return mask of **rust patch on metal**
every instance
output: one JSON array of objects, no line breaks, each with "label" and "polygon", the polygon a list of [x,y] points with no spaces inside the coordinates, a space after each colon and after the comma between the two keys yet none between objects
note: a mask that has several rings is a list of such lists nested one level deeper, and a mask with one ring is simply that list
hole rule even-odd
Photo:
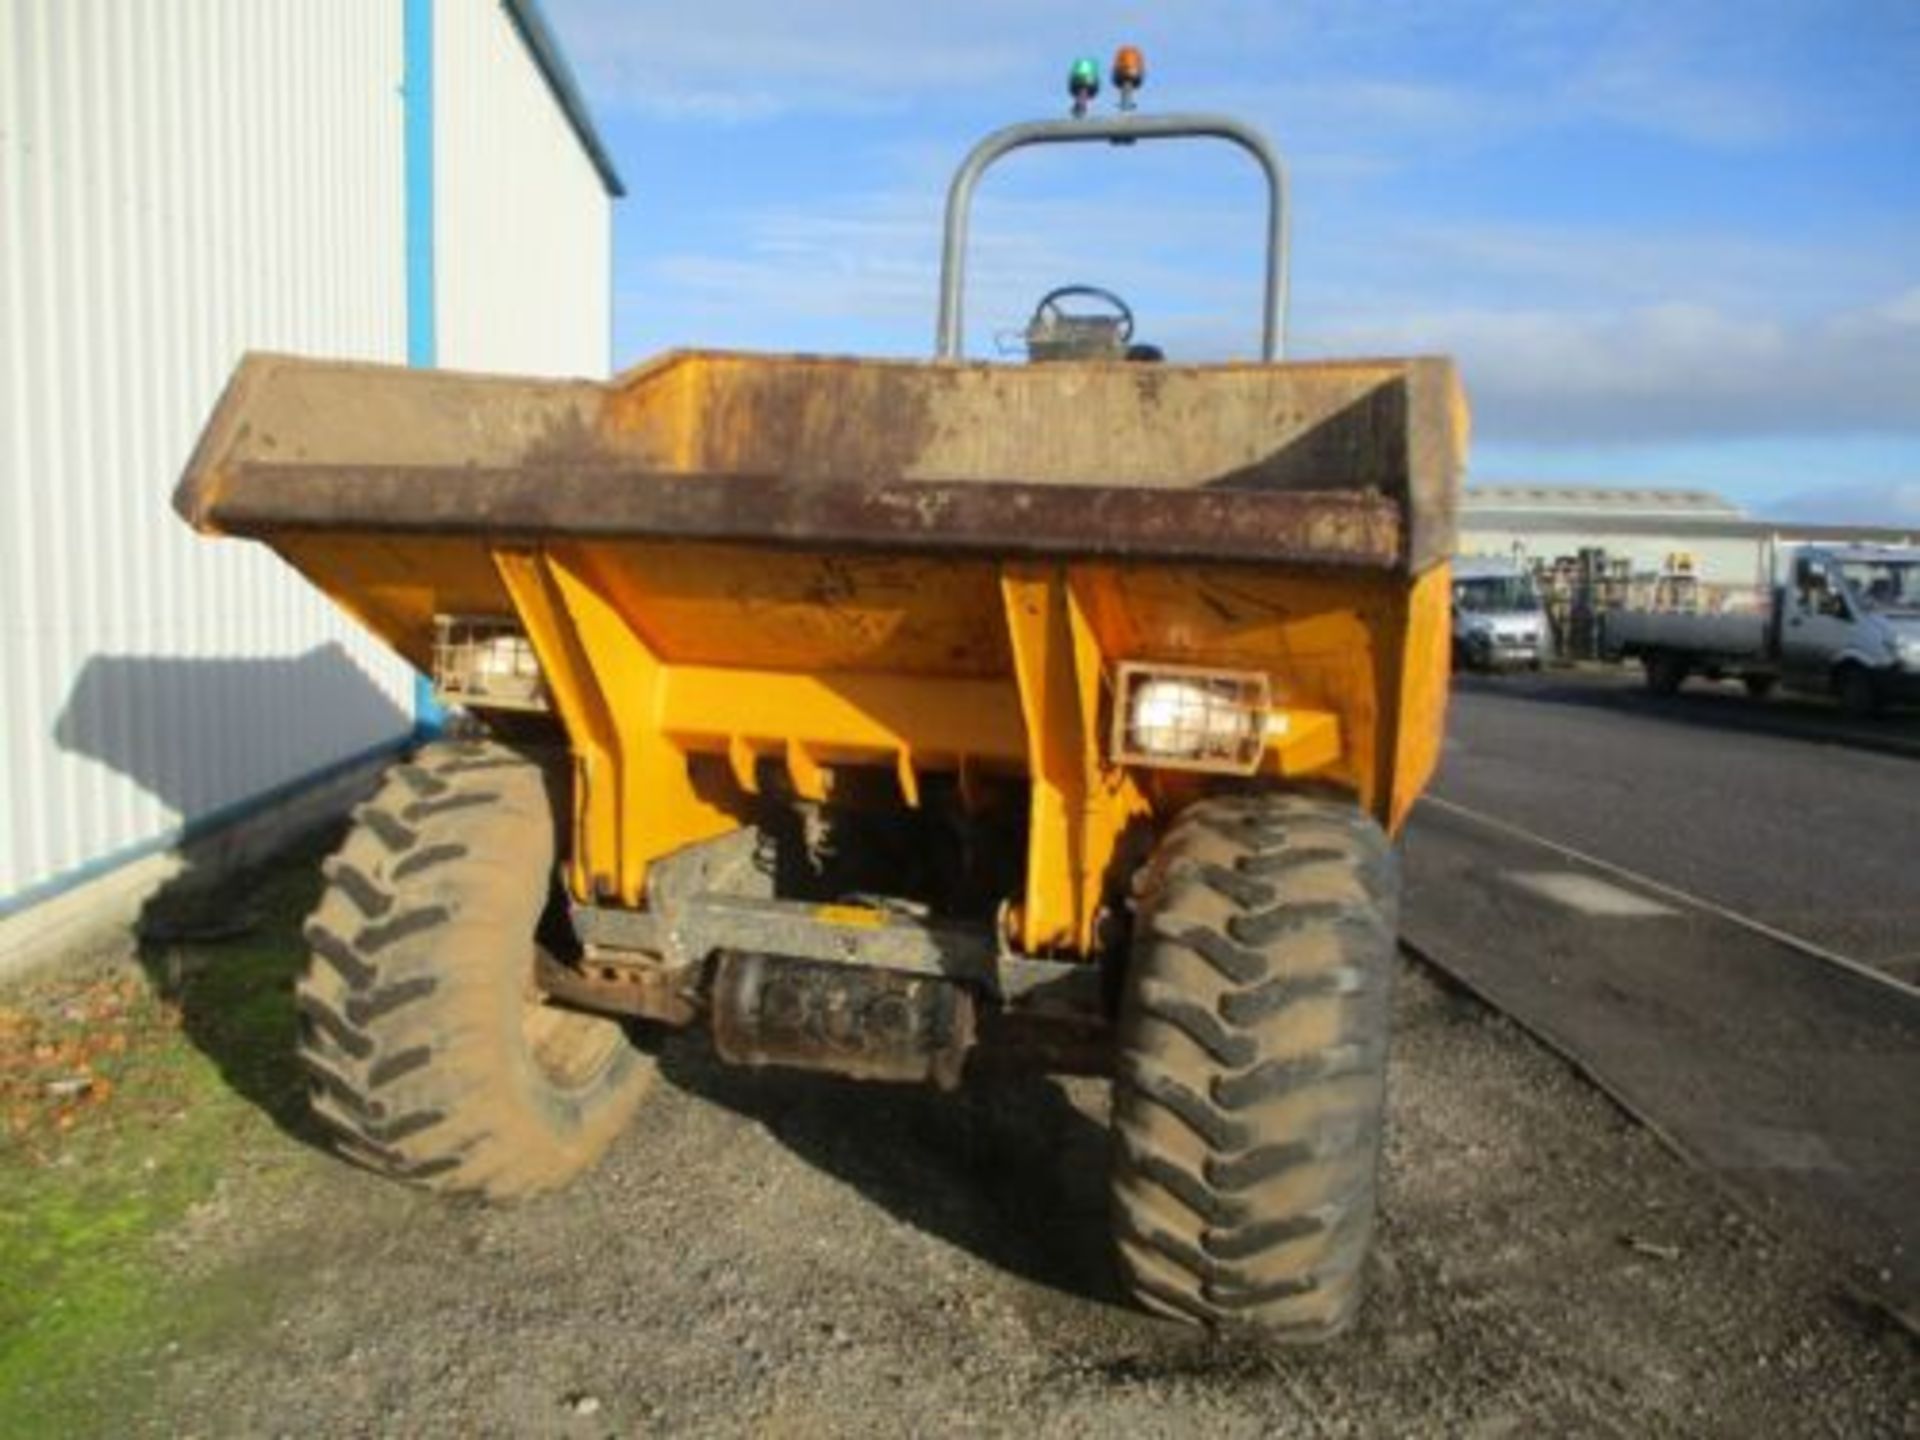
[{"label": "rust patch on metal", "polygon": [[615,467],[577,469],[315,466],[246,463],[211,506],[211,517],[222,531],[268,537],[279,531],[359,530],[401,534],[484,535],[502,543],[551,537],[687,539],[807,548],[1090,558],[1215,559],[1391,568],[1402,559],[1401,506],[1380,491],[1325,488],[1276,491],[1172,490],[985,482],[890,481],[830,484],[776,476],[659,473]]},{"label": "rust patch on metal", "polygon": [[717,367],[708,392],[708,406],[700,421],[699,452],[704,466],[724,471],[778,457],[785,477],[798,484],[816,485],[912,474],[935,433],[937,394],[952,387],[952,376],[935,369],[902,372],[885,367],[836,366],[825,371],[840,384],[822,384],[822,367],[801,363],[776,367],[748,364]]},{"label": "rust patch on metal", "polygon": [[821,1070],[857,1079],[933,1084],[946,1090],[958,1086],[977,1031],[974,1000],[967,988],[943,979],[883,970],[789,960],[769,956],[727,953],[716,964],[711,996],[715,1050],[732,1064]]},{"label": "rust patch on metal", "polygon": [[578,965],[565,964],[542,950],[536,957],[534,981],[541,992],[567,1004],[601,1013],[637,1016],[680,1028],[692,1023],[698,1016],[697,1004],[688,991],[691,975],[683,968],[670,967],[655,961],[640,962],[632,955],[617,956],[592,948]]},{"label": "rust patch on metal", "polygon": [[529,439],[525,454],[526,464],[539,469],[566,465],[587,466],[607,463],[615,458],[609,452],[598,430],[581,411],[569,410],[547,417],[544,426]]}]

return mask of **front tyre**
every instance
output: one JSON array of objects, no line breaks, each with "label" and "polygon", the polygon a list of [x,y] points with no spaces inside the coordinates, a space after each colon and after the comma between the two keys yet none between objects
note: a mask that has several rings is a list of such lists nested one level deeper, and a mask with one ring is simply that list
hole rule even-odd
[{"label": "front tyre", "polygon": [[1835,691],[1842,709],[1851,717],[1864,719],[1873,716],[1880,708],[1881,698],[1876,678],[1865,666],[1855,663],[1847,663],[1840,668],[1835,679]]},{"label": "front tyre", "polygon": [[1666,697],[1677,694],[1688,675],[1690,667],[1684,657],[1663,651],[1647,656],[1644,660],[1646,686],[1653,695]]},{"label": "front tyre", "polygon": [[356,810],[356,826],[325,868],[329,886],[305,930],[312,954],[296,993],[301,1022],[300,1057],[309,1075],[312,1108],[345,1155],[383,1174],[428,1188],[508,1199],[558,1187],[593,1163],[626,1123],[650,1080],[650,1068],[618,1022],[547,1005],[534,987],[535,937],[551,896],[556,830],[546,774],[536,761],[499,743],[434,743],[394,769],[373,799]]},{"label": "front tyre", "polygon": [[1190,807],[1168,831],[1140,878],[1133,949],[1122,994],[1113,1103],[1112,1203],[1120,1271],[1131,1294],[1149,1310],[1214,1327],[1253,1327],[1287,1340],[1318,1341],[1340,1333],[1356,1315],[1372,1231],[1384,1109],[1389,991],[1394,962],[1397,880],[1394,858],[1379,827],[1349,803],[1270,793],[1204,800]]}]

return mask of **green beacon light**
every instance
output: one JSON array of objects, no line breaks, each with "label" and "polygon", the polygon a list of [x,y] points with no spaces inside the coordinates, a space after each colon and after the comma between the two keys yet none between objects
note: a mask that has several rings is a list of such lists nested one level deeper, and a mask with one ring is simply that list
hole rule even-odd
[{"label": "green beacon light", "polygon": [[1083,117],[1087,112],[1089,104],[1099,92],[1101,81],[1101,68],[1097,60],[1091,57],[1084,56],[1074,60],[1070,68],[1068,79],[1068,90],[1073,102],[1073,112],[1076,117]]}]

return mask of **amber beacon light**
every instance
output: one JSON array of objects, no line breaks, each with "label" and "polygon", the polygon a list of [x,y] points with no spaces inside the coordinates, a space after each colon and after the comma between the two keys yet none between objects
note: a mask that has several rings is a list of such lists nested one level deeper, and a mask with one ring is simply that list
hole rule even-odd
[{"label": "amber beacon light", "polygon": [[1135,105],[1135,93],[1144,84],[1146,72],[1144,57],[1138,46],[1126,45],[1116,50],[1111,71],[1111,80],[1118,94],[1120,109],[1131,110]]}]

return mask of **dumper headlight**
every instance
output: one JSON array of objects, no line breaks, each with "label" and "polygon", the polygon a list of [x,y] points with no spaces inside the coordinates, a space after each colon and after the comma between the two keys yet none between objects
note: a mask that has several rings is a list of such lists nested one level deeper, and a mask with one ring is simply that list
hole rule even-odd
[{"label": "dumper headlight", "polygon": [[516,621],[507,618],[441,615],[436,616],[432,674],[437,695],[445,701],[477,708],[547,709],[543,676],[530,642]]},{"label": "dumper headlight", "polygon": [[1258,767],[1265,744],[1270,697],[1266,675],[1256,672],[1219,671],[1194,667],[1125,663],[1117,669],[1111,751],[1116,763],[1250,775]]}]

